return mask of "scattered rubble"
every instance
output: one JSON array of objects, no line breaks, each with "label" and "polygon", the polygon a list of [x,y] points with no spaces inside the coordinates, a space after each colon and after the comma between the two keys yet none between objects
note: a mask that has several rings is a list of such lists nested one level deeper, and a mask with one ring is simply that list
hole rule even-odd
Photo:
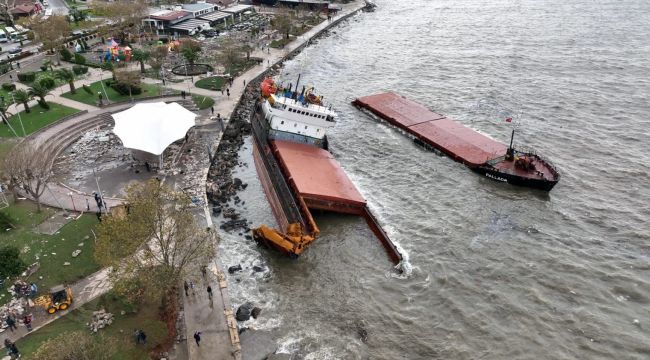
[{"label": "scattered rubble", "polygon": [[78,249],[72,252],[72,257],[76,257],[83,251],[80,249]]},{"label": "scattered rubble", "polygon": [[91,322],[86,324],[92,332],[96,333],[98,330],[103,328],[113,323],[114,314],[106,312],[106,310],[102,309],[101,310],[95,311],[93,313]]}]

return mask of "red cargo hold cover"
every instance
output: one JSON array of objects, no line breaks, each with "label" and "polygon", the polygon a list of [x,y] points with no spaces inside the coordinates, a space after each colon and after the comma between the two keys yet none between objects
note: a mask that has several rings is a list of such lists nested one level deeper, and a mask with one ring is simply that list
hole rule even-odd
[{"label": "red cargo hold cover", "polygon": [[274,147],[281,163],[287,169],[301,196],[308,198],[336,201],[363,206],[367,203],[338,163],[328,151],[309,145],[285,141],[271,141]]},{"label": "red cargo hold cover", "polygon": [[492,139],[474,130],[447,118],[424,123],[410,127],[413,133],[417,135],[423,140],[453,157],[469,166],[476,167],[490,160],[505,155],[507,146]]},{"label": "red cargo hold cover", "polygon": [[429,121],[443,118],[444,116],[433,112],[421,105],[405,98],[395,93],[390,92],[372,95],[357,99],[378,115],[399,127],[405,128],[417,124]]},{"label": "red cargo hold cover", "polygon": [[354,103],[366,108],[390,123],[405,130],[433,147],[446,153],[456,160],[462,162],[471,167],[479,166],[489,160],[505,155],[507,146],[463,125],[431,111],[423,106],[392,92],[388,92],[359,98]]}]

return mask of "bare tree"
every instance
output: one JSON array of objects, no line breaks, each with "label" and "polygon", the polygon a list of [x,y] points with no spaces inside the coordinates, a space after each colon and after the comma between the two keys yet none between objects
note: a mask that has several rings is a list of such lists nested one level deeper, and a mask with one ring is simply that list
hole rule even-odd
[{"label": "bare tree", "polygon": [[233,69],[234,65],[239,63],[243,58],[243,54],[245,50],[244,46],[238,41],[234,39],[230,38],[226,38],[220,42],[220,55],[218,56],[219,60],[224,67],[226,73],[232,74]]},{"label": "bare tree", "polygon": [[8,178],[10,187],[14,192],[21,188],[24,191],[36,201],[38,213],[42,210],[40,200],[48,182],[52,176],[51,165],[48,157],[39,152],[36,145],[28,141],[24,141],[13,148],[5,159],[3,166],[3,175]]},{"label": "bare tree", "polygon": [[158,72],[162,67],[167,57],[169,51],[167,46],[162,45],[151,48],[150,53],[149,65]]},{"label": "bare tree", "polygon": [[44,20],[38,18],[34,19],[29,25],[34,33],[35,39],[43,43],[43,48],[56,54],[58,64],[59,60],[59,55],[56,49],[60,47],[64,41],[63,41],[70,33],[70,25],[64,16],[51,16]]},{"label": "bare tree", "polygon": [[13,15],[10,11],[15,8],[16,4],[16,0],[0,0],[0,19],[1,19],[9,26],[13,25],[14,19],[13,20]]},{"label": "bare tree", "polygon": [[108,26],[108,32],[113,32],[113,37],[123,43],[133,34],[139,34],[139,29],[141,25],[141,20],[148,12],[147,1],[143,0],[116,0],[109,2],[93,1],[91,7],[95,15],[111,19],[114,23]]},{"label": "bare tree", "polygon": [[281,12],[282,13],[277,13],[272,21],[272,26],[281,33],[283,34],[285,39],[289,39],[289,35],[292,28],[292,19],[289,13]]},{"label": "bare tree", "polygon": [[115,290],[134,301],[141,300],[143,296],[166,296],[173,290],[186,273],[189,267],[198,264],[205,264],[214,254],[217,236],[213,230],[198,227],[192,212],[192,203],[187,195],[175,191],[153,179],[145,183],[132,185],[127,190],[128,210],[126,214],[109,216],[98,226],[98,239],[95,249],[95,257],[101,265],[112,266],[115,270],[112,275]]}]

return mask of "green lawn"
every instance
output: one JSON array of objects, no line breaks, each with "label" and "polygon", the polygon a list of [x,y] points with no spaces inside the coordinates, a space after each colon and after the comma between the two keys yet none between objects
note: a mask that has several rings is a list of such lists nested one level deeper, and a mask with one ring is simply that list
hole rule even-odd
[{"label": "green lawn", "polygon": [[211,107],[214,105],[214,101],[211,97],[207,97],[202,95],[192,95],[192,99],[199,109],[200,110],[206,109]]},{"label": "green lawn", "polygon": [[[107,96],[111,103],[129,101],[129,95],[122,95],[109,86],[104,85],[103,88],[100,81],[98,81],[89,85],[92,94],[88,93],[81,88],[77,89],[75,95],[68,92],[62,94],[63,97],[91,105],[96,106],[98,101],[98,94],[101,93],[105,102]],[[143,83],[141,85],[143,89],[142,93],[137,95],[133,95],[134,99],[151,96],[156,96],[160,95],[161,88],[159,85]]]},{"label": "green lawn", "polygon": [[[46,110],[38,106],[30,107],[31,113],[25,113],[24,110],[20,112],[20,118],[26,134],[28,135],[51,123],[55,122],[66,116],[79,112],[80,110],[64,106],[56,103],[48,102],[50,109]],[[10,124],[19,136],[23,136],[23,132],[18,114],[9,117]],[[11,137],[15,136],[7,124],[2,123],[0,126],[0,137]],[[23,109],[23,105],[19,105],[19,108]]]},{"label": "green lawn", "polygon": [[[16,343],[24,359],[29,359],[42,343],[58,335],[75,331],[89,331],[86,325],[92,317],[92,312],[103,308],[115,316],[112,324],[98,331],[115,339],[119,349],[112,359],[150,359],[148,354],[153,348],[167,340],[168,335],[166,324],[159,319],[157,304],[144,304],[136,313],[131,307],[124,304],[111,292],[101,297],[86,304],[78,309],[74,310],[46,326],[30,334]],[[142,329],[147,336],[147,345],[136,345],[133,335],[135,329]],[[120,313],[125,310],[124,316]]]},{"label": "green lawn", "polygon": [[1,87],[0,88],[0,96],[4,98],[4,103],[7,104],[12,104],[13,102],[12,96],[12,92],[6,90]]},{"label": "green lawn", "polygon": [[[50,287],[64,283],[72,283],[100,269],[93,256],[94,248],[94,236],[92,232],[98,222],[94,215],[85,215],[76,220],[72,220],[65,225],[54,235],[39,234],[34,231],[35,227],[54,214],[54,209],[43,207],[42,213],[37,213],[35,204],[28,201],[20,201],[0,211],[9,216],[15,228],[11,229],[0,229],[0,244],[14,246],[20,250],[22,260],[28,265],[36,262],[40,262],[40,269],[26,281],[33,281],[38,285],[40,293],[47,292]],[[6,303],[9,299],[9,293],[2,291],[0,295],[0,304]],[[75,258],[71,257],[72,252],[77,249],[82,249],[81,254]],[[13,282],[7,281],[7,286]],[[64,265],[67,261],[71,265]]]},{"label": "green lawn", "polygon": [[195,86],[201,88],[211,90],[221,90],[221,89],[227,81],[227,77],[217,76],[213,76],[198,80],[195,84]]}]

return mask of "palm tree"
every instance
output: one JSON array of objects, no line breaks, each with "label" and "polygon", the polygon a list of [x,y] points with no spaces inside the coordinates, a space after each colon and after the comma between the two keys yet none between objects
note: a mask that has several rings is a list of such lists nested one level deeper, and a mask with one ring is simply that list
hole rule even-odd
[{"label": "palm tree", "polygon": [[74,84],[75,76],[73,72],[71,70],[67,69],[60,69],[56,71],[56,77],[60,79],[69,83],[70,89],[71,94],[75,94],[76,90]]},{"label": "palm tree", "polygon": [[8,119],[11,114],[8,114],[8,108],[10,107],[11,103],[9,102],[5,102],[4,96],[0,101],[0,122],[5,122],[3,123],[9,124]]},{"label": "palm tree", "polygon": [[31,88],[29,88],[28,92],[30,96],[39,98],[41,103],[45,103],[45,97],[51,94],[49,90],[46,86],[44,86],[39,83],[35,82]]},{"label": "palm tree", "polygon": [[137,49],[134,49],[132,53],[132,59],[139,62],[140,63],[141,73],[145,73],[145,62],[149,60],[150,56],[151,55],[149,51]]},{"label": "palm tree", "polygon": [[21,89],[14,91],[13,95],[14,99],[17,103],[21,103],[24,105],[25,111],[26,113],[30,113],[30,109],[28,103],[31,99],[31,97],[29,93],[25,90]]}]

